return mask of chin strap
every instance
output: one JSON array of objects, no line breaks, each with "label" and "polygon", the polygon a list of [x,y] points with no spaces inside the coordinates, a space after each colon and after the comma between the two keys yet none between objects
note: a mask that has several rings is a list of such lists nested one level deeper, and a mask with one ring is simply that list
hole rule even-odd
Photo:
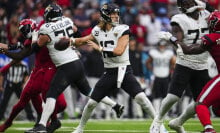
[{"label": "chin strap", "polygon": [[186,10],[186,13],[191,13],[197,10],[202,10],[206,9],[202,6],[195,6],[193,7],[192,7]]}]

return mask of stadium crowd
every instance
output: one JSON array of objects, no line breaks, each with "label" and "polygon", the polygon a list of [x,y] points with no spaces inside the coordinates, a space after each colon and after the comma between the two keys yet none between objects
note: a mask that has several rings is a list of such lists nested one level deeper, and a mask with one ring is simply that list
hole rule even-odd
[{"label": "stadium crowd", "polygon": [[[172,75],[173,69],[175,66],[173,63],[175,59],[175,50],[168,46],[167,42],[159,41],[156,35],[161,31],[171,31],[170,17],[178,13],[178,11],[176,0],[91,0],[57,0],[57,3],[62,7],[64,16],[71,18],[76,26],[78,27],[79,33],[83,36],[90,34],[92,29],[99,21],[100,15],[99,11],[100,5],[109,2],[114,2],[120,6],[120,18],[122,22],[130,26],[131,35],[130,40],[130,59],[134,74],[148,97],[152,101],[155,108],[159,108],[161,99],[165,97],[169,85],[160,86],[163,90],[154,89],[154,80],[166,77],[166,83],[169,82]],[[0,43],[15,44],[19,41],[19,36],[20,34],[18,29],[19,23],[22,19],[29,18],[34,19],[38,25],[44,18],[43,17],[44,10],[48,4],[52,3],[52,0],[0,0]],[[91,49],[91,47],[85,46],[81,46],[78,50],[82,61],[84,64],[88,80],[91,86],[93,87],[103,73],[104,69],[100,53]],[[67,89],[64,93],[68,105],[66,111],[69,118],[79,118],[85,104],[86,104],[87,98],[79,93],[76,89]],[[121,91],[110,95],[113,98],[119,103],[125,105],[125,111],[123,115],[124,118],[138,118],[149,117],[141,109],[139,105],[132,101],[130,97],[125,92]],[[182,98],[181,102],[176,105],[168,115],[172,117],[180,114],[183,108],[185,108],[189,104],[192,97],[189,92],[186,92]],[[103,104],[100,104],[93,115],[93,118],[107,118],[105,119],[115,118],[115,114],[111,112],[110,108]],[[212,59],[210,62],[210,78],[215,76],[217,74],[216,67]],[[220,0],[207,0],[211,5],[220,11]],[[28,62],[30,71],[32,69],[34,60],[33,56],[30,56]],[[3,84],[0,88],[0,104],[3,98],[4,87]],[[165,60],[162,55],[165,51],[169,53],[170,58]],[[164,75],[160,73],[167,73]],[[0,119],[4,119],[1,116]]]}]

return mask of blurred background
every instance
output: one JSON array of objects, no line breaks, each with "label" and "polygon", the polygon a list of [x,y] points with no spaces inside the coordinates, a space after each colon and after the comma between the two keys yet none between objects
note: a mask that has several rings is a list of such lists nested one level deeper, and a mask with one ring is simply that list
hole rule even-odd
[{"label": "blurred background", "polygon": [[[99,11],[100,6],[108,2],[114,2],[120,6],[120,14],[121,22],[130,26],[131,35],[130,40],[130,59],[134,74],[141,85],[146,94],[152,102],[156,110],[160,106],[160,102],[166,95],[172,73],[175,66],[175,58],[176,54],[174,49],[169,44],[169,42],[159,41],[156,35],[159,31],[171,31],[170,18],[179,12],[177,5],[176,0],[59,0],[55,1],[49,0],[0,0],[0,43],[13,44],[18,43],[19,32],[18,25],[21,20],[25,18],[30,18],[34,20],[38,23],[42,20],[45,7],[52,2],[57,2],[63,9],[63,15],[72,19],[74,23],[78,28],[82,36],[90,34],[91,30],[99,21],[100,16]],[[94,87],[95,84],[104,71],[103,64],[100,53],[86,46],[81,46],[78,50],[85,67],[86,73],[91,86]],[[78,92],[77,88],[72,89],[68,87],[65,92],[65,97],[68,103],[67,109],[64,113],[60,114],[60,118],[76,119],[80,117],[83,108],[88,99]],[[119,103],[125,105],[125,111],[122,117],[125,118],[146,118],[148,117],[134,101],[123,91],[121,90],[109,95]],[[168,117],[174,117],[180,114],[183,109],[191,102],[191,96],[190,92],[186,91],[179,103],[175,105],[169,113]],[[108,107],[102,104],[100,104],[93,115],[93,119],[112,119],[116,118],[114,112]],[[9,112],[11,112],[11,107],[18,98],[13,94],[7,108],[6,112],[0,114],[0,120],[7,118]],[[161,85],[161,90],[154,90],[154,85],[155,79],[163,79],[167,80],[167,84]],[[34,54],[24,60],[23,63],[27,65],[29,72],[30,72],[33,66],[34,58]],[[210,77],[217,75],[216,67],[213,60],[211,58],[209,62],[210,73]],[[11,60],[0,53],[0,67],[5,65]],[[208,2],[217,9],[220,10],[220,0],[208,0]],[[5,86],[3,83],[0,90],[0,105],[1,103],[2,96]],[[17,119],[27,119],[23,112]],[[168,52],[170,56],[163,56]],[[1,79],[4,83],[4,78]]]}]

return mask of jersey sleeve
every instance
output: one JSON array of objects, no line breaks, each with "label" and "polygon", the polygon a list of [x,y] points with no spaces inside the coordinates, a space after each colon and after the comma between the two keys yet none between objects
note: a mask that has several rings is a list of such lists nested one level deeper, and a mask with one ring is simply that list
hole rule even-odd
[{"label": "jersey sleeve", "polygon": [[96,40],[97,36],[99,36],[100,28],[97,26],[96,26],[92,29],[91,33],[92,35]]},{"label": "jersey sleeve", "polygon": [[51,32],[52,32],[51,28],[47,28],[51,26],[50,25],[49,23],[46,23],[42,25],[39,30],[38,34],[41,35],[42,34],[43,35],[47,35]]},{"label": "jersey sleeve", "polygon": [[117,30],[119,38],[120,37],[124,35],[129,35],[130,33],[130,29],[128,25],[120,25]]},{"label": "jersey sleeve", "polygon": [[187,29],[188,29],[187,24],[184,22],[187,20],[184,20],[185,16],[181,14],[177,14],[179,15],[174,15],[171,19],[171,25],[178,24],[182,30]]}]

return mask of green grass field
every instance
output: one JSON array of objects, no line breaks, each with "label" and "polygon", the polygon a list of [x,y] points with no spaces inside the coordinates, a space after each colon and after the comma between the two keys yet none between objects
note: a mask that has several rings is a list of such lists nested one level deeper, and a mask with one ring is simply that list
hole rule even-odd
[{"label": "green grass field", "polygon": [[[148,120],[90,120],[87,125],[85,130],[84,133],[147,133],[151,124],[152,120],[146,119]],[[12,127],[11,127],[4,133],[22,133],[27,129],[32,128],[32,127],[34,123],[33,122],[15,121]],[[198,133],[203,130],[203,128],[200,123],[198,119],[191,119],[184,124],[185,130],[186,128],[187,133]],[[58,131],[57,129],[56,133],[71,133],[76,126],[78,125],[79,120],[63,120],[62,122],[62,126]],[[212,119],[213,123],[213,125],[218,133],[219,131],[220,133],[220,119]],[[175,132],[171,130],[167,127],[168,120],[167,122],[166,120],[165,125],[170,132]]]}]

